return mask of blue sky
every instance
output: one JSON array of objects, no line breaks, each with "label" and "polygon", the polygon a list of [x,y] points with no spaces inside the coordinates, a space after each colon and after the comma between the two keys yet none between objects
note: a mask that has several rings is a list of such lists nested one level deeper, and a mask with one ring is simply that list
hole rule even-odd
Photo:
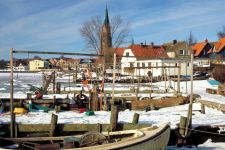
[{"label": "blue sky", "polygon": [[[9,59],[9,49],[13,48],[17,50],[42,50],[55,51],[76,52],[89,53],[84,41],[79,32],[79,29],[84,22],[95,16],[100,16],[103,20],[106,3],[109,11],[109,17],[120,15],[125,22],[130,22],[131,33],[130,40],[133,36],[135,43],[145,42],[149,43],[153,42],[159,44],[172,41],[173,39],[184,40],[189,36],[190,30],[198,41],[202,41],[207,38],[210,41],[216,41],[217,37],[216,33],[221,30],[225,23],[224,15],[225,13],[225,0],[140,0],[138,1],[128,0],[48,0],[0,0],[0,59]],[[16,57],[31,57],[33,56],[21,55],[16,54]]]}]

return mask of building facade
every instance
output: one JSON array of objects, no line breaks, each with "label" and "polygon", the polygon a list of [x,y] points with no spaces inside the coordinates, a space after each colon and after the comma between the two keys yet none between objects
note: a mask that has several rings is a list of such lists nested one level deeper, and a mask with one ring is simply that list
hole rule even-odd
[{"label": "building facade", "polygon": [[49,62],[44,60],[36,59],[32,60],[30,60],[29,63],[29,71],[40,71],[42,69],[48,69],[49,67]]}]

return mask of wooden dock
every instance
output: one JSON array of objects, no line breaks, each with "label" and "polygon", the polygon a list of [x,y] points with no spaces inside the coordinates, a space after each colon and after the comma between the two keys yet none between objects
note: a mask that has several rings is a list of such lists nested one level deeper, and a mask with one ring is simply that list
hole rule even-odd
[{"label": "wooden dock", "polygon": [[[105,132],[109,130],[110,124],[57,124],[56,131],[56,135],[60,135],[65,134],[70,132],[74,133],[78,133],[92,131],[102,132],[105,131]],[[37,133],[41,134],[42,133],[49,133],[51,130],[51,124],[19,124],[19,123],[15,125],[16,131],[16,137],[21,137],[21,135],[33,134]],[[152,125],[148,124],[131,124],[133,123],[122,124],[118,123],[117,125],[117,129],[118,131],[125,130],[139,129],[144,127],[148,127]],[[7,133],[9,133],[9,124],[3,124],[1,128],[2,129]]]},{"label": "wooden dock", "polygon": [[223,111],[221,112],[225,113],[225,104],[223,104],[215,102],[204,100],[196,100],[196,102],[198,102],[205,106],[209,107],[210,108],[217,109],[219,111]]}]

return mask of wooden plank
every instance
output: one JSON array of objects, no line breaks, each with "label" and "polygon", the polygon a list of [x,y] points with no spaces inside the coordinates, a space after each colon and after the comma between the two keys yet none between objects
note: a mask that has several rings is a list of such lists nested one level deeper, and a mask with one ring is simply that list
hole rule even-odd
[{"label": "wooden plank", "polygon": [[131,109],[134,110],[143,110],[150,106],[154,104],[154,106],[157,110],[157,108],[161,108],[175,106],[183,104],[187,103],[186,102],[186,97],[181,96],[179,97],[167,97],[159,99],[142,100],[134,101],[131,102]]}]

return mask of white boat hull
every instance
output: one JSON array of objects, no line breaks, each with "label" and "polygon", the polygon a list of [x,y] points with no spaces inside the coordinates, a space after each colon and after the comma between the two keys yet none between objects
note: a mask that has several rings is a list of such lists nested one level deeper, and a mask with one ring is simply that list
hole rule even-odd
[{"label": "white boat hull", "polygon": [[[166,147],[168,143],[170,135],[170,129],[169,125],[165,124],[163,125],[162,125],[157,128],[151,127],[140,129],[140,131],[144,133],[143,135],[133,138],[118,142],[95,146],[90,147],[76,148],[76,150],[111,150],[115,149],[124,150],[164,150]],[[120,133],[124,132],[125,133],[127,131],[123,131]]]}]

